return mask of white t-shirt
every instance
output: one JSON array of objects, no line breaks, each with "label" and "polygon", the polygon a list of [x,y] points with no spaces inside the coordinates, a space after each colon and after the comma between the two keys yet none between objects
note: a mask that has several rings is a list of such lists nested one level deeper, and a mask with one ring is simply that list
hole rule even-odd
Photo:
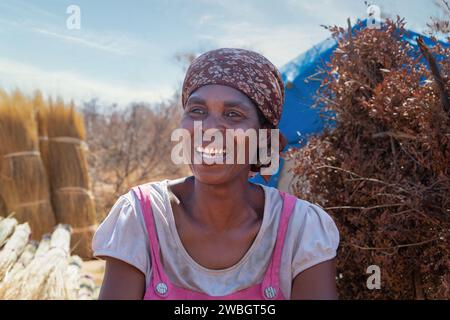
[{"label": "white t-shirt", "polygon": [[[152,208],[162,257],[163,267],[171,282],[176,286],[205,293],[211,296],[224,296],[261,282],[268,266],[275,243],[282,206],[282,200],[277,189],[261,185],[265,193],[265,203],[263,220],[259,232],[250,248],[237,264],[225,269],[217,270],[205,268],[192,259],[182,244],[177,231],[170,202],[171,193],[166,180],[150,183]],[[331,217],[320,207],[305,200],[298,199],[289,222],[281,260],[280,275],[280,285],[284,296],[290,298],[292,282],[299,273],[315,265],[335,257],[339,241],[339,232]],[[150,282],[151,271],[150,246],[144,219],[135,193],[130,191],[119,198],[94,235],[92,244],[95,256],[109,256],[124,261],[140,270],[145,275],[147,287]]]}]

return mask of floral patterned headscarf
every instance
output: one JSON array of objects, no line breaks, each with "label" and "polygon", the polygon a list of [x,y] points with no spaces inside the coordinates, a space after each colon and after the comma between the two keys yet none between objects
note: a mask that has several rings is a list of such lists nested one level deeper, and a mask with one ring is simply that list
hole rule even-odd
[{"label": "floral patterned headscarf", "polygon": [[[194,91],[203,86],[214,84],[225,85],[236,89],[240,91],[250,98],[259,109],[268,121],[274,128],[278,128],[282,112],[285,96],[285,91],[280,72],[270,61],[260,54],[252,51],[236,48],[221,48],[204,53],[195,59],[188,68],[183,84],[182,93],[182,105],[185,109],[189,97]],[[286,140],[280,131],[280,153],[286,145]],[[252,172],[257,172],[260,170],[252,166]],[[267,182],[271,176],[262,176]]]},{"label": "floral patterned headscarf", "polygon": [[182,104],[184,108],[190,95],[196,90],[202,86],[212,84],[218,84],[232,87],[246,94],[255,104],[261,111],[267,120],[276,128],[280,120],[285,97],[284,87],[280,73],[276,67],[268,60],[263,56],[255,52],[243,49],[233,48],[223,48],[207,52],[201,55],[194,60],[189,67],[183,84],[182,97]]}]

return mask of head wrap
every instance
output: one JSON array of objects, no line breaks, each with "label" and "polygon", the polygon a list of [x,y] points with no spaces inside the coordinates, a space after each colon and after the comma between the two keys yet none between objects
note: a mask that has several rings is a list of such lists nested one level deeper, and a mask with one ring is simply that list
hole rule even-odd
[{"label": "head wrap", "polygon": [[212,84],[218,84],[232,87],[246,94],[255,104],[261,111],[267,120],[276,128],[280,120],[285,97],[284,87],[280,73],[276,67],[268,60],[263,56],[255,52],[243,49],[231,48],[223,48],[207,52],[201,55],[194,60],[189,67],[183,84],[182,97],[182,103],[184,108],[190,95],[196,90],[202,86]]},{"label": "head wrap", "polygon": [[[185,109],[189,97],[194,91],[203,86],[214,84],[225,85],[239,90],[252,100],[268,121],[274,128],[278,128],[282,112],[285,96],[285,91],[280,72],[270,61],[260,54],[249,50],[234,48],[222,48],[207,52],[194,59],[188,69],[183,83],[182,92],[182,105]],[[280,131],[280,153],[286,144],[286,141]],[[263,176],[264,179],[268,180],[271,176]]]}]

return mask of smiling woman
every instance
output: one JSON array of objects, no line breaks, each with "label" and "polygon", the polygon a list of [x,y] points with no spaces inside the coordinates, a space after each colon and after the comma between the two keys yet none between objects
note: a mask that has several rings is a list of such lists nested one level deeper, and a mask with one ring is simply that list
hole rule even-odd
[{"label": "smiling woman", "polygon": [[[190,165],[193,175],[179,180],[167,180],[147,183],[136,187],[120,197],[94,236],[93,245],[95,255],[106,259],[106,271],[100,299],[206,299],[235,300],[326,299],[336,299],[334,258],[339,241],[339,233],[331,217],[320,207],[273,188],[249,182],[250,171],[258,172],[262,166],[249,163],[252,156],[250,142],[238,140],[225,135],[226,130],[254,130],[260,135],[262,129],[277,130],[284,101],[284,89],[279,72],[267,59],[257,53],[242,49],[224,48],[205,53],[194,60],[188,70],[183,86],[182,100],[184,111],[180,127],[188,132],[193,141],[196,120],[202,124],[202,133],[210,129],[220,132],[234,148],[243,147],[246,155],[244,163],[233,161],[221,164],[192,161]],[[192,157],[209,158],[226,157],[228,153],[224,146],[213,148],[203,142],[198,147],[192,142]],[[282,151],[284,144],[283,136],[279,135],[278,152]]]}]

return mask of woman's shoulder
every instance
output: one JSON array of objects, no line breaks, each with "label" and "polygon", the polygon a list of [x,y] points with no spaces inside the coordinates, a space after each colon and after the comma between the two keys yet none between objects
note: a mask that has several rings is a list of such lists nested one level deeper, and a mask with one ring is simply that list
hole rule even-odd
[{"label": "woman's shoulder", "polygon": [[318,204],[296,197],[296,202],[292,216],[291,216],[286,236],[286,242],[292,253],[293,269],[293,277],[304,270],[324,261],[335,258],[339,244],[340,238],[338,229],[331,215],[322,207]]},{"label": "woman's shoulder", "polygon": [[[298,197],[289,193],[287,193],[295,198],[295,204],[289,222],[286,237],[288,242],[292,242],[299,246],[313,246],[320,247],[327,252],[331,252],[337,248],[339,241],[339,232],[335,223],[331,215],[320,205]],[[281,218],[274,215],[281,214],[283,205],[283,199],[279,190],[273,187],[263,186],[266,192],[268,204],[269,212],[277,219]]]},{"label": "woman's shoulder", "polygon": [[[313,203],[307,200],[294,196],[296,200],[294,208],[286,231],[284,253],[289,255],[289,261],[292,261],[292,279],[301,272],[317,264],[335,257],[339,243],[339,232],[333,219],[329,213],[323,208],[319,204]],[[280,206],[283,201],[281,197],[277,200]]]},{"label": "woman's shoulder", "polygon": [[136,185],[130,188],[127,193],[126,193],[121,196],[126,198],[133,203],[137,203],[144,196],[149,196],[151,200],[156,201],[161,200],[167,193],[167,186],[170,180],[165,179],[163,180],[159,180],[151,181]]},{"label": "woman's shoulder", "polygon": [[336,233],[337,231],[336,225],[331,215],[320,205],[301,198],[296,197],[296,204],[294,210],[292,219],[292,223],[302,229],[306,227],[310,227],[315,226],[319,228],[323,229],[323,231]]},{"label": "woman's shoulder", "polygon": [[[273,209],[281,209],[283,205],[282,193],[295,198],[295,203],[290,221],[290,224],[294,224],[299,228],[303,229],[306,224],[316,224],[325,225],[329,229],[334,229],[335,224],[330,214],[318,204],[309,201],[299,197],[291,193],[281,191],[273,187],[261,185],[266,191],[266,195],[268,198],[268,205]],[[273,210],[277,212],[282,210]]]},{"label": "woman's shoulder", "polygon": [[165,212],[166,203],[165,198],[165,186],[167,180],[153,181],[134,186],[124,193],[119,196],[104,219],[101,223],[94,237],[94,244],[103,243],[107,240],[113,239],[115,234],[127,234],[132,235],[139,231],[139,235],[146,238],[146,230],[145,223],[141,208],[141,201],[143,197],[149,198],[154,213],[157,212]]}]

